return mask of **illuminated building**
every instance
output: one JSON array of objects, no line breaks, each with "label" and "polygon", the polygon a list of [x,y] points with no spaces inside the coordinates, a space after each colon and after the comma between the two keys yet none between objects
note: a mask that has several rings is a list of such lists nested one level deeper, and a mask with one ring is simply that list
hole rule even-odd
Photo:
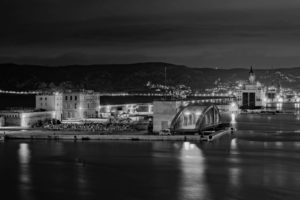
[{"label": "illuminated building", "polygon": [[35,105],[36,110],[55,111],[55,118],[59,120],[63,119],[62,118],[62,95],[63,97],[62,93],[54,92],[56,93],[42,94],[36,95],[36,107]]},{"label": "illuminated building", "polygon": [[277,94],[278,96],[278,91],[276,87],[272,86],[271,86],[267,88],[266,95],[267,100],[268,98],[268,103],[270,103],[276,100]]},{"label": "illuminated building", "polygon": [[99,93],[97,93],[91,90],[83,90],[76,92],[68,91],[64,93],[63,94],[63,109],[62,107],[63,115],[63,119],[81,119],[94,118],[98,118],[100,114],[100,97]]},{"label": "illuminated building", "polygon": [[266,100],[263,89],[260,83],[255,80],[255,74],[253,71],[252,66],[249,73],[249,79],[248,83],[244,84],[237,92],[237,99],[239,107],[245,109],[255,109],[260,108],[265,106]]},{"label": "illuminated building", "polygon": [[0,119],[1,117],[4,119],[2,123],[3,123],[2,126],[22,127],[26,128],[29,127],[30,127],[35,124],[39,121],[54,119],[55,117],[56,112],[54,111],[41,111],[39,112],[31,110],[10,110],[8,111],[0,111]]}]

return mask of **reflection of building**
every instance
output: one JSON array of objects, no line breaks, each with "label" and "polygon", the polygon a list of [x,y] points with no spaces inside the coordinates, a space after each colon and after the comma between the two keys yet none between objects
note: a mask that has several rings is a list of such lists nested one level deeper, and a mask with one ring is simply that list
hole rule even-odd
[{"label": "reflection of building", "polygon": [[263,89],[260,83],[255,81],[255,75],[253,71],[252,66],[249,73],[249,81],[248,83],[243,85],[237,92],[237,98],[239,107],[246,109],[253,109],[260,108],[264,106],[265,106],[265,97]]},{"label": "reflection of building", "polygon": [[89,90],[81,90],[83,91],[75,92],[65,92],[63,95],[63,119],[80,119],[93,118],[97,118],[99,117],[100,105],[100,96],[99,94]]},{"label": "reflection of building", "polygon": [[36,109],[39,110],[51,111],[55,111],[55,118],[59,120],[61,120],[62,116],[62,95],[63,94],[55,92],[57,93],[49,94],[45,94],[37,95],[36,98]]}]

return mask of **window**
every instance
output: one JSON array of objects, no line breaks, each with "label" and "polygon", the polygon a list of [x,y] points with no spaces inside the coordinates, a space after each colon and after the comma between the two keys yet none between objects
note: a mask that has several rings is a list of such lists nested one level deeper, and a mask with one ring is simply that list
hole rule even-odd
[{"label": "window", "polygon": [[74,107],[76,110],[77,108],[77,104],[75,102]]},{"label": "window", "polygon": [[47,100],[47,97],[45,97],[45,100]]},{"label": "window", "polygon": [[70,100],[72,100],[72,96],[70,96]]},{"label": "window", "polygon": [[65,100],[68,100],[68,96],[65,96]]},{"label": "window", "polygon": [[77,101],[77,96],[73,97],[75,98],[75,101]]},{"label": "window", "polygon": [[40,100],[43,100],[42,96],[41,98],[40,96]]}]

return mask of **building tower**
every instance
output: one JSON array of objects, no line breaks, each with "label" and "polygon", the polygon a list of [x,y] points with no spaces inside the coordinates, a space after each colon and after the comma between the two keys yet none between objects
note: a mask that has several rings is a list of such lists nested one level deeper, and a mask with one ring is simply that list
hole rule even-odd
[{"label": "building tower", "polygon": [[249,74],[249,80],[250,84],[255,84],[255,75],[253,71],[252,66],[251,67]]}]

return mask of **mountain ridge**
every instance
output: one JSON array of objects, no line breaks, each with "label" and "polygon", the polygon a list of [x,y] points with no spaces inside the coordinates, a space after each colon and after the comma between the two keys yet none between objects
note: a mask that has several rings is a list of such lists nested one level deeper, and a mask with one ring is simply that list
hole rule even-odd
[{"label": "mountain ridge", "polygon": [[[187,66],[160,62],[146,62],[148,63],[90,65],[47,66],[37,65],[21,65],[9,63],[0,64],[1,69],[0,78],[0,89],[9,90],[35,90],[39,89],[43,90],[56,89],[91,89],[102,92],[113,91],[143,91],[147,90],[146,85],[149,81],[156,84],[164,84],[165,66],[167,69],[167,85],[178,85],[182,84],[190,87],[194,90],[203,90],[206,88],[217,87],[216,83],[223,85],[234,85],[238,81],[248,80],[249,69],[243,68],[224,69],[204,68],[191,68]],[[290,87],[299,91],[300,85],[300,67],[293,67],[291,68],[265,69],[254,69],[258,81],[266,85],[270,85],[276,81],[285,87]]]}]

